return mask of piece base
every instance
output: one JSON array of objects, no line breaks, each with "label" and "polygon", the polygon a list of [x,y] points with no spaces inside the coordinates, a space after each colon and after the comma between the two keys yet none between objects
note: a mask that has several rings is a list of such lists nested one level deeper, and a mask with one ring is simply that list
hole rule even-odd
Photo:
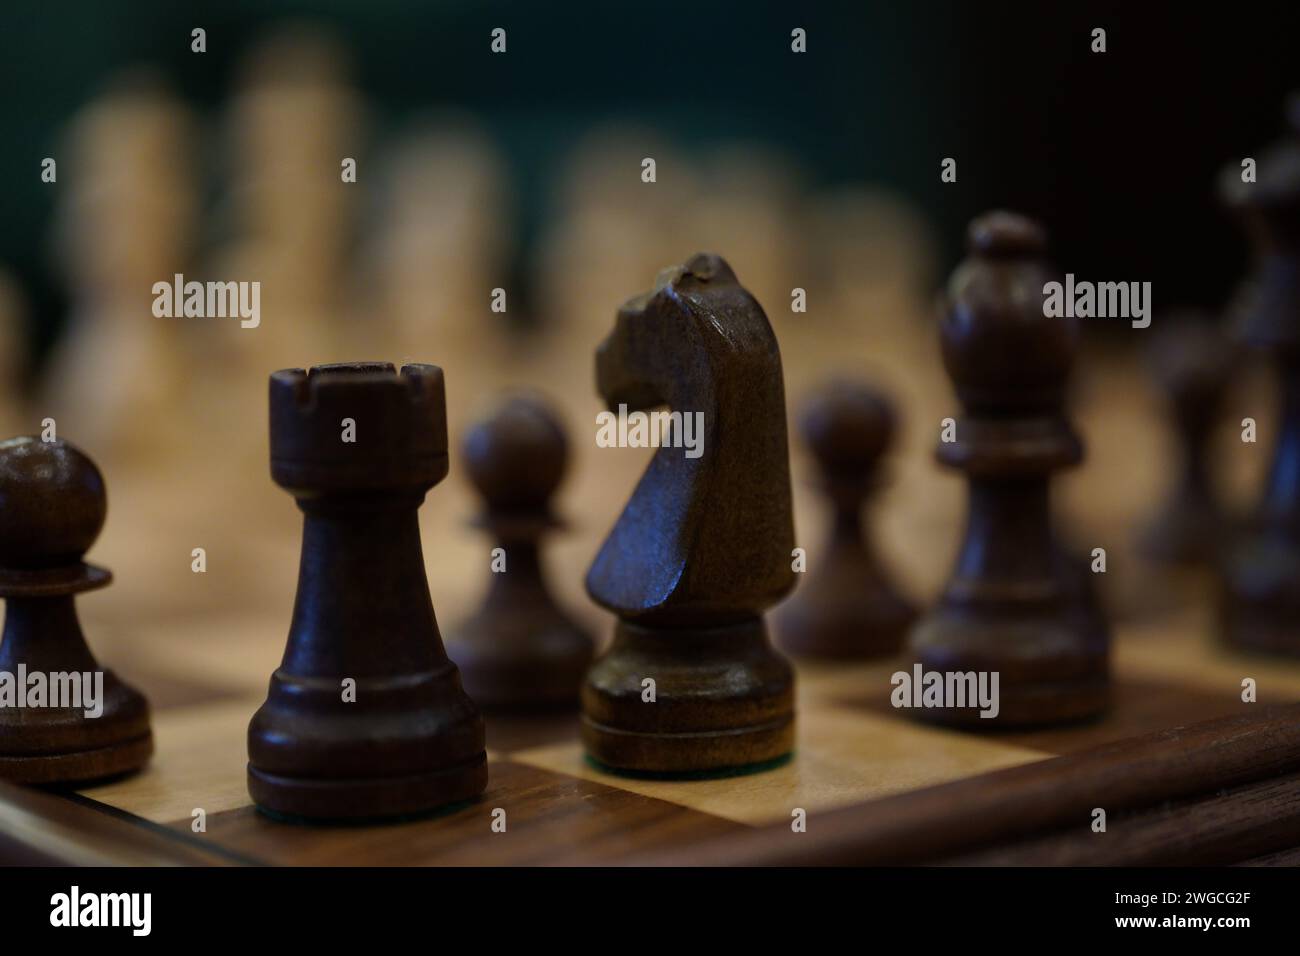
[{"label": "piece base", "polygon": [[619,620],[608,652],[589,670],[582,689],[581,737],[589,757],[618,771],[648,773],[711,773],[773,761],[790,754],[794,745],[794,674],[788,662],[771,647],[762,618],[754,617],[715,627],[655,625]]},{"label": "piece base", "polygon": [[136,772],[147,764],[153,752],[152,735],[145,735],[96,749],[48,755],[0,755],[0,779],[15,783],[37,785],[87,783]]},{"label": "piece base", "polygon": [[877,660],[898,655],[917,616],[917,610],[901,596],[866,557],[854,549],[846,554],[839,553],[826,560],[843,560],[846,566],[828,568],[797,591],[776,613],[775,633],[777,646],[784,652],[799,659],[844,660]]},{"label": "piece base", "polygon": [[583,757],[589,765],[601,772],[630,779],[679,781],[724,779],[759,774],[787,765],[793,760],[795,753],[791,752],[773,759],[751,764],[697,771],[662,772],[629,770],[604,764],[589,755]]},{"label": "piece base", "polygon": [[1266,525],[1243,535],[1226,557],[1222,570],[1217,598],[1218,632],[1226,646],[1257,654],[1294,658],[1300,657],[1300,539],[1300,531],[1284,526],[1271,528]]},{"label": "piece base", "polygon": [[1224,644],[1237,650],[1253,654],[1300,659],[1300,628],[1294,623],[1237,622],[1224,630],[1222,638]]},{"label": "piece base", "polygon": [[803,629],[788,628],[781,631],[777,642],[780,650],[799,660],[862,661],[884,660],[897,656],[902,649],[910,620],[900,624],[881,628],[871,624],[864,624],[862,628],[852,631],[837,627],[824,628],[813,626]]},{"label": "piece base", "polygon": [[1271,593],[1267,592],[1263,598],[1252,600],[1248,591],[1239,585],[1234,589],[1231,581],[1220,599],[1218,626],[1222,642],[1227,646],[1248,653],[1278,657],[1300,658],[1300,601],[1290,596],[1294,593],[1300,593],[1289,589],[1300,587],[1300,580],[1291,580],[1287,585],[1275,587]]},{"label": "piece base", "polygon": [[581,737],[589,759],[621,775],[688,775],[727,776],[747,768],[768,769],[790,756],[794,748],[794,719],[791,713],[780,720],[764,724],[715,732],[671,733],[652,733],[621,730],[594,722],[584,716],[581,723]]},{"label": "piece base", "polygon": [[406,823],[430,820],[450,816],[474,804],[476,799],[472,798],[440,806],[429,810],[389,816],[350,818],[313,818],[278,812],[259,805],[254,806],[258,813],[277,823],[305,827],[340,828],[362,826],[398,826]]},{"label": "piece base", "polygon": [[471,645],[448,643],[448,654],[457,664],[465,691],[481,710],[494,713],[569,712],[578,710],[582,680],[594,656],[589,645],[566,657],[540,655],[507,660],[479,654]]},{"label": "piece base", "polygon": [[[978,600],[956,601],[945,598],[912,629],[905,651],[906,670],[922,669],[921,701],[932,674],[942,675],[945,692],[957,695],[958,700],[944,700],[942,707],[910,706],[910,715],[920,721],[994,732],[1000,729],[1043,727],[1091,719],[1104,713],[1109,701],[1109,631],[1086,578],[1067,575],[1060,590],[1033,601],[1020,596],[999,602],[987,597]],[[996,717],[980,717],[980,703],[967,699],[970,676],[986,681],[985,690],[993,692],[992,676],[997,674]],[[961,674],[964,681],[948,689],[949,680]],[[920,703],[914,678],[912,704]]]},{"label": "piece base", "polygon": [[593,660],[595,643],[591,636],[567,618],[551,601],[528,591],[517,604],[507,606],[489,601],[476,615],[461,624],[445,643],[448,657],[456,663],[465,690],[481,710],[499,713],[558,712],[578,710],[581,684]]},{"label": "piece base", "polygon": [[248,769],[248,790],[258,808],[273,817],[314,822],[362,822],[429,814],[448,805],[472,800],[486,789],[488,774],[485,751],[465,763],[433,772],[409,776],[361,779],[330,779],[281,776],[264,772],[249,764]]},{"label": "piece base", "polygon": [[1105,679],[1018,684],[999,688],[998,714],[993,717],[981,717],[979,706],[961,708],[927,707],[907,708],[908,715],[921,722],[972,730],[997,731],[1011,729],[1027,729],[1088,721],[1100,717],[1109,704],[1109,685]]}]

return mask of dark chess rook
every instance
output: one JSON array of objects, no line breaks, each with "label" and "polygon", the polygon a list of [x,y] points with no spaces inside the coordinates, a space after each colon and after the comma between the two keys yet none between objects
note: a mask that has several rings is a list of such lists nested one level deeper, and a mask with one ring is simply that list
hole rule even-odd
[{"label": "dark chess rook", "polygon": [[291,818],[360,819],[417,814],[481,794],[487,779],[483,721],[444,651],[427,585],[416,511],[427,493],[448,471],[445,394],[442,371],[435,366],[356,363],[277,372],[270,380],[271,471],[275,482],[293,494],[304,517],[298,590],[284,660],[271,679],[268,697],[249,724],[248,790],[261,809]]}]

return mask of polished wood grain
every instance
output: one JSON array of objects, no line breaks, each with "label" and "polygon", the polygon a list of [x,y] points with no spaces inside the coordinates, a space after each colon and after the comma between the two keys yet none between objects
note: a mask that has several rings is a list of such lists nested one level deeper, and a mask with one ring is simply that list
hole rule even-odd
[{"label": "polished wood grain", "polygon": [[[669,855],[743,829],[727,820],[613,787],[504,760],[491,763],[490,786],[480,799],[431,819],[362,828],[348,827],[290,826],[270,820],[249,806],[211,816],[207,836],[213,842],[279,865],[569,865],[614,863],[653,845]],[[504,832],[493,830],[495,820],[504,820]],[[504,809],[504,818],[493,814]]]},{"label": "polished wood grain", "polygon": [[[703,865],[772,864],[778,865],[940,863],[989,846],[1009,860],[1016,844],[1057,833],[1059,841],[1040,844],[1041,857],[1027,850],[1022,861],[1050,858],[1055,851],[1077,863],[1124,856],[1111,842],[1079,843],[1079,835],[1088,836],[1096,807],[1104,809],[1108,816],[1158,810],[1169,802],[1204,798],[1172,823],[1158,812],[1130,826],[1143,840],[1132,849],[1135,858],[1154,865],[1196,858],[1197,847],[1204,843],[1205,861],[1223,862],[1225,853],[1238,860],[1288,848],[1296,841],[1296,782],[1300,769],[1300,705],[1289,705],[1179,727],[1048,760],[1041,761],[826,813],[803,834],[779,824],[698,847],[688,862]],[[1182,840],[1162,849],[1159,837],[1182,827]],[[1241,787],[1239,795],[1207,801],[1207,796]],[[651,853],[638,862],[665,863],[666,859]],[[1276,812],[1279,824],[1270,829],[1266,819]],[[1224,849],[1236,840],[1239,850]]]},{"label": "polished wood grain", "polygon": [[139,775],[110,781],[82,790],[87,797],[150,821],[161,823],[183,821],[187,827],[197,809],[210,815],[250,803],[245,776],[247,760],[246,735],[248,720],[260,701],[253,696],[239,700],[164,711],[157,713],[155,731],[156,757]]},{"label": "polished wood grain", "polygon": [[816,813],[891,794],[908,792],[997,769],[1047,758],[1047,753],[997,740],[916,725],[896,713],[876,714],[824,705],[802,711],[796,725],[795,753],[787,763],[757,773],[702,779],[672,780],[619,776],[585,761],[581,747],[574,740],[514,753],[512,760],[601,783],[754,826],[791,820],[795,809]]},{"label": "polished wood grain", "polygon": [[[1255,714],[1262,705],[1243,705],[1234,676],[1244,671],[1257,677],[1266,700],[1296,692],[1296,677],[1286,665],[1254,660],[1221,662],[1224,678],[1162,683],[1139,667],[1140,677],[1117,681],[1113,710],[1102,720],[1070,727],[1006,734],[978,735],[916,725],[882,705],[896,661],[801,668],[799,738],[794,760],[764,774],[707,780],[667,781],[616,777],[587,763],[576,740],[576,716],[522,717],[488,716],[489,797],[446,817],[389,827],[345,829],[283,826],[254,813],[243,781],[247,717],[260,702],[256,693],[161,710],[154,721],[159,755],[143,773],[84,791],[93,803],[137,827],[164,826],[238,859],[272,863],[305,862],[606,862],[635,861],[657,851],[674,815],[683,814],[681,843],[672,843],[671,863],[710,859],[715,838],[726,841],[746,832],[763,834],[754,850],[756,861],[782,860],[793,808],[809,812],[809,838],[824,832],[843,808],[879,806],[882,796],[909,804],[916,798],[940,818],[1003,792],[996,771],[1009,766],[1057,766],[1047,758],[1216,713]],[[460,839],[485,839],[479,829],[497,805],[506,810],[513,838],[467,855],[457,849]],[[1072,777],[1054,770],[1041,783],[1044,799],[1068,791]],[[603,801],[598,818],[572,816],[563,801],[595,799]],[[208,833],[191,833],[192,813],[198,807],[208,813]],[[907,819],[872,815],[873,827],[887,822],[906,838]],[[1197,666],[1196,643],[1184,645],[1183,669]],[[618,819],[651,821],[619,835]],[[1195,820],[1183,820],[1193,838],[1202,831]],[[1080,853],[1105,847],[1085,841],[1075,848]],[[1202,661],[1203,669],[1213,671],[1215,657]],[[718,830],[704,822],[725,823],[730,829]],[[869,686],[876,703],[863,699]]]},{"label": "polished wood grain", "polygon": [[222,849],[182,839],[127,815],[120,815],[90,801],[73,799],[59,793],[0,782],[0,865],[144,866],[149,865],[224,865],[240,861]]},{"label": "polished wood grain", "polygon": [[943,860],[944,864],[966,866],[1194,866],[1227,865],[1255,859],[1258,855],[1300,845],[1300,772],[1236,787],[1201,798],[1108,817],[1105,832],[1094,832],[1090,826],[1075,826],[1061,833]]}]

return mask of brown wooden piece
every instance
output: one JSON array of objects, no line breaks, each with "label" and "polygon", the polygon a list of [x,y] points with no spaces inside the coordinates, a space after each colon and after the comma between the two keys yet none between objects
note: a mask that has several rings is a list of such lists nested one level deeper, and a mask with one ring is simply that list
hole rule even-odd
[{"label": "brown wooden piece", "polygon": [[1151,348],[1150,365],[1155,383],[1166,395],[1178,442],[1177,475],[1171,492],[1142,534],[1141,547],[1146,556],[1166,563],[1209,564],[1222,552],[1230,526],[1214,486],[1208,459],[1209,445],[1234,367],[1234,350],[1227,338],[1200,312],[1171,313],[1159,325]]},{"label": "brown wooden piece", "polygon": [[1066,380],[1077,349],[1078,327],[1074,319],[1044,315],[1044,284],[1054,278],[1045,260],[1046,238],[1041,228],[1023,217],[998,211],[974,220],[969,231],[969,257],[957,268],[949,284],[941,331],[944,363],[965,411],[956,424],[956,441],[939,443],[938,460],[967,474],[969,485],[968,521],[956,568],[941,597],[909,635],[908,656],[933,672],[999,672],[1001,713],[994,719],[981,719],[979,707],[913,708],[912,717],[982,729],[1047,723],[1096,716],[1106,705],[1108,631],[1077,561],[1061,547],[1054,533],[1049,502],[1049,476],[1082,460],[1082,444],[1065,415]]},{"label": "brown wooden piece", "polygon": [[552,512],[550,501],[565,473],[568,455],[567,440],[557,416],[545,402],[533,395],[513,395],[468,430],[462,452],[470,477],[487,506],[478,523],[491,533],[504,553],[505,571],[491,573],[488,595],[480,609],[448,638],[447,652],[460,669],[467,691],[481,708],[498,710],[577,709],[579,688],[594,654],[594,640],[556,604],[545,583],[539,550],[541,536],[562,525]]},{"label": "brown wooden piece", "polygon": [[1282,398],[1276,414],[1276,445],[1264,495],[1244,532],[1225,561],[1220,624],[1226,642],[1255,651],[1300,656],[1300,97],[1290,104],[1291,136],[1259,158],[1256,184],[1243,186],[1241,208],[1259,250],[1256,280],[1237,317],[1237,333],[1246,344],[1266,350],[1274,361]]},{"label": "brown wooden piece", "polygon": [[[610,649],[590,670],[582,690],[584,744],[595,761],[623,771],[673,773],[711,771],[761,764],[788,754],[793,746],[793,674],[788,662],[771,647],[762,614],[793,587],[793,535],[783,379],[778,345],[762,309],[720,257],[701,254],[660,274],[652,290],[625,303],[596,357],[597,388],[611,410],[641,411],[664,405],[683,415],[703,414],[702,454],[692,459],[682,447],[661,446],[587,574],[586,587],[593,600],[620,616]],[[647,679],[654,681],[655,701],[645,700]]]},{"label": "brown wooden piece", "polygon": [[[432,365],[407,365],[397,374],[391,365],[358,363],[275,372],[270,379],[271,470],[275,482],[293,494],[304,516],[300,572],[292,623],[282,666],[272,675],[268,697],[249,725],[248,791],[263,810],[293,818],[354,820],[420,813],[479,795],[487,781],[483,721],[443,649],[426,581],[417,514],[426,492],[448,472],[445,399],[442,370]],[[343,441],[345,420],[355,423],[354,442]],[[344,699],[346,680],[355,681],[355,700]]]},{"label": "brown wooden piece", "polygon": [[865,659],[896,654],[917,611],[899,592],[878,557],[869,530],[861,519],[865,502],[882,481],[880,459],[893,441],[897,415],[885,396],[865,384],[838,380],[811,397],[801,416],[801,432],[820,469],[819,485],[833,508],[830,532],[821,550],[810,553],[806,578],[777,614],[781,648],[796,656],[847,659]]},{"label": "brown wooden piece", "polygon": [[[35,437],[17,437],[0,444],[0,595],[6,602],[4,629],[0,641],[0,673],[8,675],[14,695],[26,695],[38,673],[51,694],[56,683],[71,688],[70,676],[77,673],[84,706],[58,707],[48,706],[25,707],[0,705],[0,778],[23,783],[63,783],[88,781],[140,769],[153,753],[148,706],[143,696],[98,663],[88,647],[76,614],[75,595],[110,584],[111,573],[81,560],[102,529],[108,507],[103,479],[95,464],[82,451],[61,440],[47,442]],[[101,715],[87,717],[96,676],[102,672]]]}]

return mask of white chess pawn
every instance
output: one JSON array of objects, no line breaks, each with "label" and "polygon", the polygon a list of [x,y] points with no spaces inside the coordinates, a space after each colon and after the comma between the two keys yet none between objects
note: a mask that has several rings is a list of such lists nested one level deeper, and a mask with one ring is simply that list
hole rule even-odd
[{"label": "white chess pawn", "polygon": [[[446,365],[454,368],[457,358],[506,348],[512,298],[507,277],[510,236],[507,176],[503,161],[491,140],[467,119],[447,116],[421,122],[397,142],[380,170],[382,199],[376,223],[365,249],[368,279],[362,284],[367,300],[357,303],[357,327],[372,341],[378,337],[390,342],[395,356],[415,358],[432,354],[433,347]],[[376,312],[379,329],[363,315]]]},{"label": "white chess pawn", "polygon": [[106,460],[120,453],[157,453],[169,449],[184,426],[178,415],[187,374],[178,319],[155,317],[153,286],[183,271],[191,252],[198,202],[189,154],[193,141],[193,125],[187,109],[157,82],[130,77],[85,108],[73,121],[63,176],[64,190],[56,214],[55,255],[70,287],[73,310],[49,363],[34,413],[55,419],[61,434],[74,435]]},{"label": "white chess pawn", "polygon": [[793,163],[780,154],[760,146],[745,144],[718,149],[708,158],[705,187],[690,207],[689,229],[694,248],[724,252],[730,265],[762,306],[779,337],[789,322],[802,320],[791,313],[792,289],[802,284],[804,245],[796,222],[800,176]]},{"label": "white chess pawn", "polygon": [[831,191],[812,198],[803,229],[820,271],[821,293],[827,300],[821,315],[822,321],[843,328],[866,330],[884,325],[892,330],[916,328],[915,316],[928,308],[936,271],[935,244],[930,226],[920,211],[901,196],[882,189],[856,186]]},{"label": "white chess pawn", "polygon": [[364,99],[351,83],[345,53],[331,37],[309,28],[291,27],[268,38],[246,56],[239,88],[226,115],[226,189],[221,204],[229,239],[221,245],[205,268],[227,280],[260,282],[262,316],[258,328],[231,335],[241,363],[262,376],[278,368],[341,360],[341,303],[345,291],[358,183],[344,181],[344,161],[359,161],[366,127]]},{"label": "white chess pawn", "polygon": [[[619,127],[598,130],[580,142],[569,158],[566,172],[561,176],[535,266],[543,319],[548,329],[565,330],[550,342],[572,353],[594,348],[607,332],[610,318],[632,290],[642,287],[647,277],[699,250],[681,226],[699,187],[699,175],[690,161],[649,130]],[[654,182],[645,181],[651,171],[645,161],[653,160]]]}]

